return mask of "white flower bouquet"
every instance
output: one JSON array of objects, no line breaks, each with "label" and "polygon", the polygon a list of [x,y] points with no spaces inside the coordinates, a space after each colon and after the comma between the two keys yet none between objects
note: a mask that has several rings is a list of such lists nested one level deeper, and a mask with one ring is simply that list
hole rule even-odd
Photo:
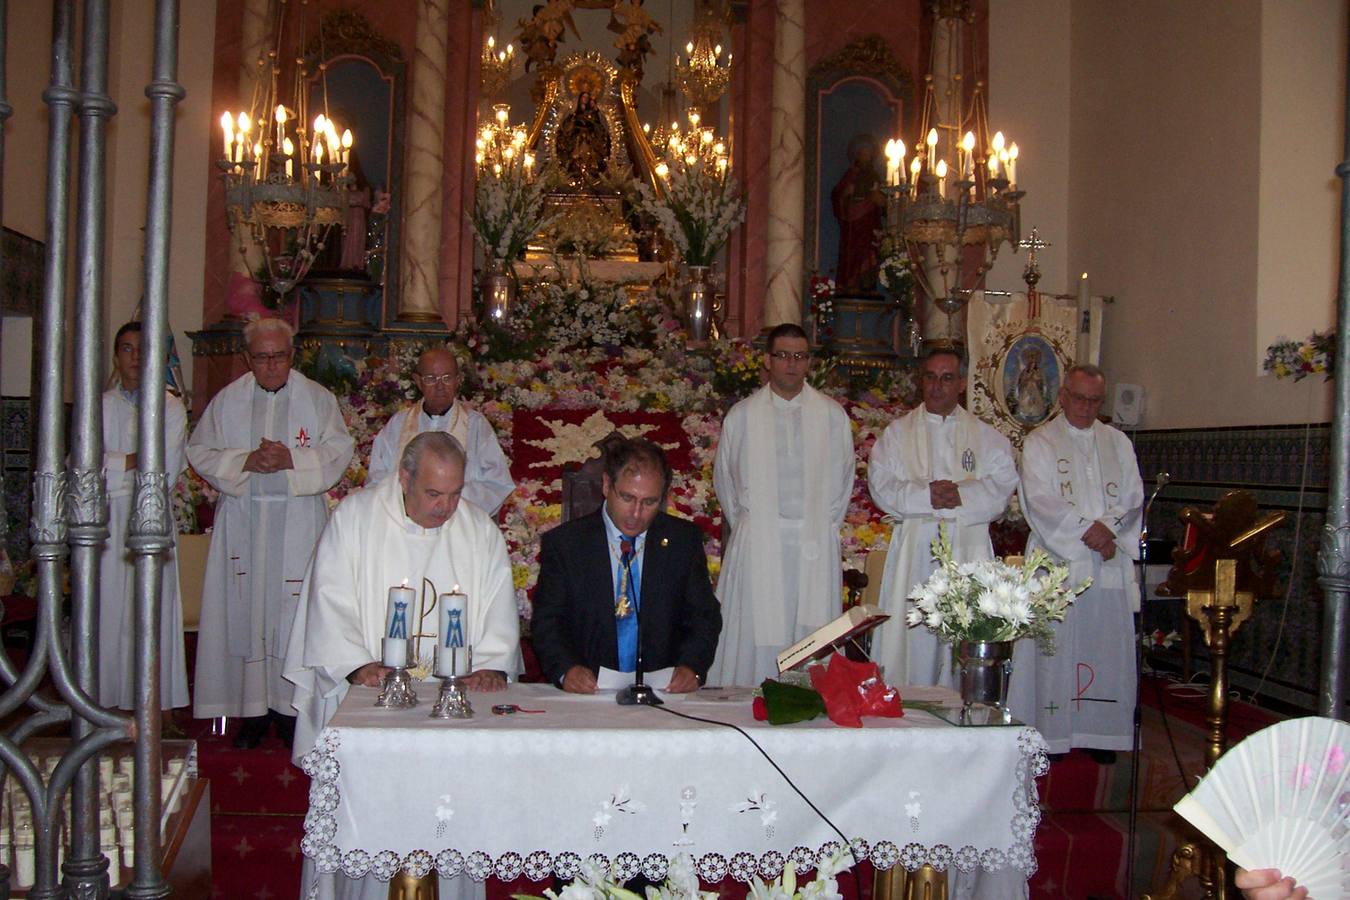
[{"label": "white flower bouquet", "polygon": [[947,642],[999,642],[1034,637],[1044,652],[1054,654],[1054,636],[1051,622],[1062,621],[1071,602],[1091,585],[1090,578],[1073,587],[1066,586],[1069,574],[1066,566],[1055,565],[1044,551],[1034,550],[1019,567],[996,559],[959,563],[953,559],[950,540],[944,524],[933,544],[933,556],[940,566],[927,580],[910,591],[907,621],[911,627],[923,625]]},{"label": "white flower bouquet", "polygon": [[554,217],[545,212],[545,200],[551,181],[546,177],[531,178],[527,167],[521,164],[503,166],[498,170],[480,168],[476,184],[474,205],[470,217],[472,226],[488,257],[510,263],[522,257],[530,239],[538,232],[550,226]]},{"label": "white flower bouquet", "polygon": [[[794,864],[788,862],[779,878],[767,884],[756,875],[747,895],[754,900],[842,900],[836,877],[838,873],[848,867],[845,861],[852,858],[847,850],[819,859],[814,879],[798,886]],[[581,863],[578,878],[558,892],[549,887],[543,893],[548,900],[644,900],[642,896],[623,887],[616,875],[589,859]],[[701,891],[698,872],[689,854],[681,854],[669,862],[666,881],[658,887],[646,887],[645,900],[718,900],[718,893]],[[531,895],[514,894],[515,900],[545,900]]]},{"label": "white flower bouquet", "polygon": [[660,229],[675,246],[684,264],[691,266],[709,266],[743,217],[745,208],[737,183],[730,175],[729,168],[706,156],[689,156],[665,160],[665,193],[659,197],[648,184],[639,185],[638,209],[654,219]]}]

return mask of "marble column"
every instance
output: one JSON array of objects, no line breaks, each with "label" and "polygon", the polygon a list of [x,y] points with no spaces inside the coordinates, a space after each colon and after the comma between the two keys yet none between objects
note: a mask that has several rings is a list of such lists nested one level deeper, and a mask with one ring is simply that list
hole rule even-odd
[{"label": "marble column", "polygon": [[398,319],[407,322],[439,322],[439,278],[442,235],[443,150],[447,73],[448,0],[418,0],[415,54],[411,69],[408,141],[404,183],[404,234],[401,264]]},{"label": "marble column", "polygon": [[776,0],[776,11],[769,179],[769,202],[766,248],[767,283],[764,325],[769,327],[785,322],[799,323],[802,319],[805,166],[804,161],[805,91],[805,0]]},{"label": "marble column", "polygon": [[[238,111],[246,111],[252,99],[259,74],[258,58],[266,55],[270,35],[269,0],[245,0],[240,11],[241,21],[240,60],[238,101]],[[238,273],[250,278],[262,262],[262,256],[256,245],[239,235],[231,235],[231,250],[228,256],[231,273]],[[242,242],[245,246],[245,253],[240,253],[237,245]]]}]

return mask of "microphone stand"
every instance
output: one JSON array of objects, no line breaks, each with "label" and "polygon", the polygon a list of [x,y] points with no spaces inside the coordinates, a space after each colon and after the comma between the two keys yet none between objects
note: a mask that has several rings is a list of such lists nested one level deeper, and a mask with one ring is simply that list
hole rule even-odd
[{"label": "microphone stand", "polygon": [[1143,646],[1142,623],[1143,598],[1147,591],[1149,529],[1148,524],[1152,506],[1161,492],[1170,481],[1170,474],[1165,471],[1158,473],[1153,491],[1144,507],[1139,542],[1141,574],[1141,596],[1140,609],[1135,614],[1136,692],[1133,716],[1133,731],[1130,775],[1126,869],[1126,895],[1130,894],[1132,890],[1137,832],[1138,804],[1138,788],[1140,764],[1142,717],[1141,711]]},{"label": "microphone stand", "polygon": [[664,704],[653,688],[645,683],[642,644],[642,617],[639,609],[635,607],[633,613],[636,618],[637,633],[636,638],[635,683],[617,692],[616,701],[619,705],[641,705],[658,706]]}]

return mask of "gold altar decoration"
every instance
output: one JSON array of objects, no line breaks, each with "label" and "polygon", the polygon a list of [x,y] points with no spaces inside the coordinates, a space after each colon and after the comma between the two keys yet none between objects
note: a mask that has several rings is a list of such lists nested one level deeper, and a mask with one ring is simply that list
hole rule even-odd
[{"label": "gold altar decoration", "polygon": [[[1264,549],[1269,530],[1284,522],[1283,511],[1260,516],[1254,497],[1247,491],[1230,491],[1221,498],[1210,514],[1187,506],[1180,515],[1188,527],[1186,545],[1174,551],[1175,564],[1167,579],[1174,592],[1185,584],[1186,614],[1200,625],[1212,661],[1206,716],[1206,771],[1213,766],[1226,749],[1228,675],[1227,658],[1231,637],[1252,612],[1257,597],[1274,595],[1273,568],[1280,554]],[[1182,844],[1173,854],[1168,877],[1159,892],[1144,895],[1142,900],[1172,900],[1184,896],[1183,888],[1189,877],[1196,877],[1206,897],[1222,899],[1228,895],[1226,854],[1204,838]],[[1243,577],[1261,592],[1242,589]]]}]

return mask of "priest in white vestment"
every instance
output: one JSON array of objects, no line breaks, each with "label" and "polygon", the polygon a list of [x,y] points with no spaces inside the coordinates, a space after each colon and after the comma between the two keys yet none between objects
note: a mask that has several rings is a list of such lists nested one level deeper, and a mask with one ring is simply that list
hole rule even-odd
[{"label": "priest in white vestment", "polygon": [[432,348],[420,355],[413,379],[421,391],[422,400],[395,413],[377,435],[373,442],[366,485],[378,484],[393,474],[404,447],[417,434],[429,431],[440,431],[454,436],[466,452],[467,460],[463,497],[494,517],[515,488],[509,469],[509,464],[487,419],[456,396],[462,380],[455,355],[447,348]]},{"label": "priest in white vestment", "polygon": [[874,632],[872,659],[884,666],[885,679],[891,684],[954,685],[950,647],[925,627],[906,627],[907,598],[912,589],[930,576],[935,568],[931,546],[944,522],[958,563],[992,558],[989,523],[1003,515],[1018,478],[1009,443],[1004,436],[958,404],[967,382],[964,359],[955,351],[940,348],[928,354],[921,366],[922,404],[886,428],[871,450],[868,475],[870,493],[876,505],[896,520],[880,587],[882,609],[892,617]]},{"label": "priest in white vestment", "polygon": [[1069,568],[1071,585],[1092,577],[1092,586],[1069,607],[1064,623],[1055,624],[1056,654],[1040,655],[1033,641],[1021,641],[1016,648],[1009,703],[1014,716],[1036,726],[1054,753],[1063,753],[1076,746],[1105,752],[1131,749],[1136,686],[1133,611],[1138,608],[1139,594],[1133,563],[1139,558],[1139,538],[1144,491],[1133,447],[1124,433],[1096,419],[1107,388],[1104,376],[1095,365],[1070,367],[1059,392],[1060,414],[1027,437],[1023,451],[1021,491],[1022,506],[1032,531],[1029,547],[1040,547]]},{"label": "priest in white vestment", "polygon": [[849,419],[842,406],[805,383],[811,359],[806,334],[799,326],[788,322],[770,331],[764,363],[769,383],[731,408],[724,421],[715,457],[714,485],[729,533],[716,593],[722,606],[723,631],[708,682],[720,685],[755,685],[778,674],[776,654],[839,615],[842,610],[842,568],[839,535],[854,484],[855,460]]},{"label": "priest in white vestment", "polygon": [[[472,647],[473,672],[466,680],[472,690],[500,690],[519,669],[519,622],[509,558],[502,533],[484,511],[459,499],[464,482],[464,453],[457,443],[442,432],[419,435],[404,449],[398,476],[348,496],[335,511],[318,544],[303,590],[304,599],[291,634],[285,674],[295,685],[295,707],[299,714],[293,756],[298,765],[347,693],[350,683],[377,687],[387,670],[379,663],[389,587],[406,583],[420,594],[424,578],[430,582],[429,597],[457,588],[467,596],[466,643]],[[384,900],[389,886],[372,875],[356,880],[341,873],[317,873],[311,859],[305,858],[301,897]],[[409,633],[422,633],[421,656],[429,665],[439,631],[439,616],[431,605],[425,619]],[[441,880],[441,897],[483,896],[482,885],[464,876]]]},{"label": "priest in white vestment", "polygon": [[[114,340],[114,360],[118,383],[104,394],[102,407],[104,467],[109,504],[108,539],[101,553],[99,567],[99,702],[103,706],[134,710],[135,695],[134,662],[135,625],[134,558],[126,547],[138,464],[138,434],[141,322],[128,322],[119,329]],[[176,546],[163,559],[160,599],[160,703],[163,710],[187,706],[189,701],[185,659],[182,608],[180,600]],[[184,446],[187,434],[187,414],[179,398],[166,391],[164,402],[164,469],[170,490],[185,469]]]},{"label": "priest in white vestment", "polygon": [[236,737],[236,747],[255,748],[267,733],[270,709],[284,740],[291,729],[292,688],[281,676],[284,654],[305,571],[328,514],[326,492],[340,480],[352,457],[354,442],[347,431],[336,399],[330,391],[291,369],[293,330],[279,318],[250,322],[244,333],[250,370],[211,399],[189,441],[187,455],[195,470],[220,492],[205,573],[195,679],[194,715],[199,718],[241,716],[249,719]]}]

